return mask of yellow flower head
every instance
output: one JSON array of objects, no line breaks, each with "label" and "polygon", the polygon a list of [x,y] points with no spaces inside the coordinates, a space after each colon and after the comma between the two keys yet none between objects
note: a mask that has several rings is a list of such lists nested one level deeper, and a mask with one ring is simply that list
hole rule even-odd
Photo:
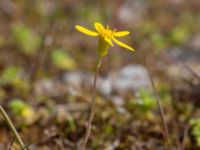
[{"label": "yellow flower head", "polygon": [[79,31],[85,34],[96,37],[99,37],[99,41],[98,48],[99,54],[102,56],[106,55],[109,48],[109,47],[114,45],[113,42],[119,45],[120,46],[125,48],[131,51],[133,51],[135,50],[131,47],[120,41],[115,38],[118,37],[122,37],[127,35],[131,32],[127,31],[123,31],[117,32],[115,28],[115,30],[111,30],[108,25],[106,28],[100,23],[95,21],[94,26],[97,32],[86,29],[86,28],[79,25],[76,25],[75,28]]}]

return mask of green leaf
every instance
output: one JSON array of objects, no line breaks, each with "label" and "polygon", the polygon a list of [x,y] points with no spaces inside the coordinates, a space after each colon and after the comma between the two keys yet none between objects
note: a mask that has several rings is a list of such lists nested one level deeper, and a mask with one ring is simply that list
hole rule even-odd
[{"label": "green leaf", "polygon": [[13,27],[13,33],[14,37],[19,45],[20,46],[20,50],[26,54],[31,55],[36,53],[40,46],[42,42],[42,40],[40,36],[39,36],[35,33],[29,28],[26,26],[22,24],[15,24]]},{"label": "green leaf", "polygon": [[75,68],[76,66],[75,62],[74,61],[71,57],[71,56],[67,54],[67,52],[61,49],[55,49],[51,54],[51,58],[52,62],[57,68],[66,70],[70,70]]},{"label": "green leaf", "polygon": [[172,31],[170,35],[170,41],[174,44],[179,45],[183,43],[187,39],[189,35],[189,31],[187,27],[188,26],[178,26],[176,27],[172,30]]},{"label": "green leaf", "polygon": [[2,73],[0,77],[0,83],[3,84],[13,83],[14,82],[19,78],[20,68],[14,66],[10,66],[6,68]]},{"label": "green leaf", "polygon": [[146,111],[147,111],[155,107],[156,105],[154,95],[153,97],[152,92],[149,92],[151,91],[145,89],[141,89],[139,92],[140,96],[140,101],[138,103],[140,107],[141,110]]},{"label": "green leaf", "polygon": [[22,112],[27,106],[21,99],[16,99],[12,100],[9,104],[9,106],[13,113],[17,114],[21,114]]},{"label": "green leaf", "polygon": [[68,120],[69,130],[73,132],[76,131],[76,125],[74,119],[71,117],[69,117]]},{"label": "green leaf", "polygon": [[192,131],[191,132],[194,137],[196,141],[198,146],[200,146],[200,119],[198,118],[196,119],[192,119],[190,120],[190,124],[192,127]]},{"label": "green leaf", "polygon": [[157,33],[152,34],[151,39],[151,41],[153,45],[155,48],[160,50],[161,49],[165,48],[166,46],[166,40],[163,35],[159,32],[155,32]]}]

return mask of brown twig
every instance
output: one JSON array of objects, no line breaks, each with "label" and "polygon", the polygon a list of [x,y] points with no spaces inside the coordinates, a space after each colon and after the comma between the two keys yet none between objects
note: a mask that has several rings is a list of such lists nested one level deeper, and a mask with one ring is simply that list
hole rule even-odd
[{"label": "brown twig", "polygon": [[177,126],[177,123],[179,123],[175,121],[173,125],[174,125],[175,129],[176,138],[177,146],[177,150],[182,150],[181,147],[180,134],[179,130],[179,126]]},{"label": "brown twig", "polygon": [[92,122],[94,118],[95,113],[96,101],[96,85],[99,72],[102,62],[102,57],[99,57],[98,60],[98,62],[96,70],[94,79],[93,83],[92,92],[93,94],[92,99],[90,112],[89,117],[88,123],[85,135],[83,142],[81,146],[81,150],[85,150],[86,148],[87,142],[91,133],[92,123]]},{"label": "brown twig", "polygon": [[30,146],[37,141],[37,138],[34,139],[29,143],[22,148],[21,150],[25,150]]},{"label": "brown twig", "polygon": [[184,68],[189,72],[196,78],[200,81],[200,76],[195,72],[187,65],[182,63],[183,68]]},{"label": "brown twig", "polygon": [[152,86],[156,101],[160,114],[164,130],[164,140],[166,144],[168,150],[172,149],[171,148],[171,143],[169,133],[169,131],[167,123],[165,116],[164,110],[162,104],[161,105],[161,100],[159,95],[156,89],[155,83],[150,69],[149,70],[148,63],[147,64],[146,60],[144,57],[145,64],[149,73],[150,81]]},{"label": "brown twig", "polygon": [[184,127],[184,132],[183,139],[181,145],[181,150],[185,150],[185,147],[188,134],[189,127],[190,126],[186,125]]}]

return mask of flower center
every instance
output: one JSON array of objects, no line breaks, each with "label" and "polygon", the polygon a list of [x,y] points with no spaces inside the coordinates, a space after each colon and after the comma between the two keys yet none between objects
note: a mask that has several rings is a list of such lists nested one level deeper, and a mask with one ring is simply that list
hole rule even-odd
[{"label": "flower center", "polygon": [[101,32],[100,30],[100,34],[103,38],[107,38],[112,39],[114,32],[117,32],[114,30],[115,31],[110,30],[109,26],[107,26],[105,30],[104,28]]}]

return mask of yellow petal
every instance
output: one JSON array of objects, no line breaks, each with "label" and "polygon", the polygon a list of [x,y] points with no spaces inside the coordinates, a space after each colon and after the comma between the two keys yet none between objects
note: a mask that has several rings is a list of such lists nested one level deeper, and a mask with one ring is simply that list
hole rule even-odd
[{"label": "yellow petal", "polygon": [[109,38],[104,37],[106,38],[103,39],[107,42],[112,46],[113,46],[112,40]]},{"label": "yellow petal", "polygon": [[133,51],[135,50],[131,47],[120,41],[115,38],[113,38],[113,41],[120,46],[125,48],[131,51]]},{"label": "yellow petal", "polygon": [[95,29],[99,32],[103,30],[105,30],[104,26],[100,23],[99,22],[95,22],[94,25]]},{"label": "yellow petal", "polygon": [[79,31],[87,35],[93,36],[97,36],[98,34],[99,33],[86,29],[88,28],[83,27],[79,25],[76,25],[75,28]]},{"label": "yellow petal", "polygon": [[127,35],[131,32],[127,31],[119,31],[121,32],[116,32],[115,31],[114,36],[118,37],[122,37]]}]

